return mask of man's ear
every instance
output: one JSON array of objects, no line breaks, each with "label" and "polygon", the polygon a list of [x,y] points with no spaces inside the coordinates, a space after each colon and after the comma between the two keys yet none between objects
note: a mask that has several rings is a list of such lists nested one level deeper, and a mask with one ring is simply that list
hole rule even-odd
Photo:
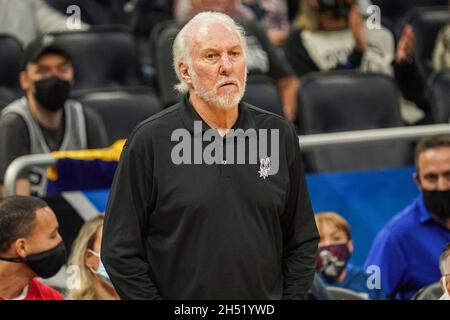
[{"label": "man's ear", "polygon": [[15,250],[19,257],[24,258],[28,256],[29,254],[29,248],[27,248],[27,243],[26,239],[22,238],[20,238],[16,240],[14,244]]},{"label": "man's ear", "polygon": [[193,83],[192,82],[191,76],[189,72],[189,68],[187,64],[183,62],[179,62],[178,66],[180,73],[181,77],[189,84]]},{"label": "man's ear", "polygon": [[22,89],[22,90],[27,91],[31,88],[31,82],[26,72],[27,71],[21,71],[19,75],[19,79],[20,85]]}]

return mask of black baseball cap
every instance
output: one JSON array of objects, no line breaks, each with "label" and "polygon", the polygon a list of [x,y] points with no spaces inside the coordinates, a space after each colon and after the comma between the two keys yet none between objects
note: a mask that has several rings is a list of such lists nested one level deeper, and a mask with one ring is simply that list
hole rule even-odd
[{"label": "black baseball cap", "polygon": [[46,35],[37,38],[27,45],[24,51],[22,61],[22,65],[21,70],[25,70],[27,65],[31,62],[35,62],[45,54],[55,54],[59,55],[63,57],[70,62],[72,62],[72,59],[69,53],[62,45],[58,44],[54,36],[50,35]]}]

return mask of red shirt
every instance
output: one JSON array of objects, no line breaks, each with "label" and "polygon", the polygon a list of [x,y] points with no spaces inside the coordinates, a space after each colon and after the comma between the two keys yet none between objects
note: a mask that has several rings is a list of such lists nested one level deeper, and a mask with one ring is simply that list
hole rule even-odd
[{"label": "red shirt", "polygon": [[[28,285],[28,291],[24,299],[22,300],[64,300],[63,296],[56,290],[51,288],[44,284],[33,278],[34,279],[31,279]],[[1,296],[0,300],[4,300]]]}]

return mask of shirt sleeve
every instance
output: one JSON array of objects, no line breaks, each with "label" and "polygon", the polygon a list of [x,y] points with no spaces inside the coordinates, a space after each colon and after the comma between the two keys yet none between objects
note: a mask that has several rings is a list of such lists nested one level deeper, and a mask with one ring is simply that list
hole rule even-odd
[{"label": "shirt sleeve", "polygon": [[302,42],[300,37],[301,29],[295,29],[291,31],[285,45],[284,49],[287,61],[289,62],[297,76],[300,77],[308,73],[318,71],[320,70],[312,60]]},{"label": "shirt sleeve", "polygon": [[[286,58],[289,62],[294,70],[297,76],[300,77],[311,72],[315,72],[320,71],[319,68],[312,59],[304,45],[301,39],[301,29],[294,29],[289,36],[284,49],[285,50]],[[348,57],[345,63],[338,63],[332,70],[341,70],[356,69],[360,67],[363,56],[363,52],[354,49]]]},{"label": "shirt sleeve", "polygon": [[[18,115],[10,114],[3,116],[0,120],[0,184],[4,184],[4,176],[8,167],[12,161],[19,157],[30,153],[30,144],[27,127],[23,120]],[[27,177],[27,173],[24,173],[18,177],[22,178]]]},{"label": "shirt sleeve", "polygon": [[86,130],[88,145],[88,149],[104,148],[104,147],[108,146],[108,139],[106,129],[104,124],[100,116],[93,110],[87,107],[83,106],[86,122]]},{"label": "shirt sleeve", "polygon": [[284,282],[283,299],[304,299],[313,282],[315,273],[315,265],[319,236],[314,217],[307,188],[297,135],[295,134],[295,130],[291,127],[291,133],[289,138],[288,151],[292,153],[289,169],[290,188],[285,211],[281,217],[281,225],[283,232],[283,274]]},{"label": "shirt sleeve", "polygon": [[[133,136],[128,139],[123,151],[114,180],[106,211],[101,250],[101,258],[116,290],[121,298],[137,300],[144,299],[162,299],[150,274],[150,269],[145,248],[147,233],[148,217],[153,210],[151,204],[154,200],[152,196],[152,171],[151,167],[152,159],[151,151],[147,151],[144,156],[136,146],[136,142]],[[149,145],[148,141],[142,144]]]},{"label": "shirt sleeve", "polygon": [[59,291],[50,287],[45,284],[40,282],[35,278],[33,278],[29,283],[28,288],[28,292],[27,296],[24,300],[64,300],[64,298]]},{"label": "shirt sleeve", "polygon": [[381,280],[381,288],[389,299],[395,299],[395,296],[403,282],[407,272],[407,261],[404,252],[401,247],[401,243],[398,241],[397,237],[393,235],[391,231],[384,229],[379,232],[374,241],[367,257],[364,269],[366,269],[371,266],[375,266],[379,268]]},{"label": "shirt sleeve", "polygon": [[422,76],[422,73],[425,73],[425,70],[420,70],[418,65],[414,59],[409,62],[398,63],[394,62],[393,64],[397,83],[403,95],[403,97],[416,103],[419,107],[425,103],[427,105],[427,94],[426,90],[423,89],[427,87],[426,80],[427,76]]}]

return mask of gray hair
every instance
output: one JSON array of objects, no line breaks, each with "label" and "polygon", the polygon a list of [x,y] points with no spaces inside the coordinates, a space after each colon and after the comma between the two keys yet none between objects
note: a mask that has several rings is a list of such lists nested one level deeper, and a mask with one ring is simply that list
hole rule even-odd
[{"label": "gray hair", "polygon": [[205,24],[207,25],[215,23],[221,23],[235,32],[243,49],[245,56],[247,48],[245,34],[243,28],[235,22],[232,18],[225,14],[216,12],[201,12],[195,16],[180,30],[175,39],[173,45],[173,67],[176,73],[179,83],[175,85],[175,90],[182,94],[188,93],[189,87],[180,74],[178,66],[179,62],[183,61],[190,67],[192,63],[191,57],[189,51],[190,48],[189,41],[193,31],[196,26]]},{"label": "gray hair", "polygon": [[448,259],[450,255],[450,243],[448,243],[442,252],[440,256],[439,263],[441,274],[443,276],[447,274],[450,274],[450,270],[447,270],[446,265]]}]

